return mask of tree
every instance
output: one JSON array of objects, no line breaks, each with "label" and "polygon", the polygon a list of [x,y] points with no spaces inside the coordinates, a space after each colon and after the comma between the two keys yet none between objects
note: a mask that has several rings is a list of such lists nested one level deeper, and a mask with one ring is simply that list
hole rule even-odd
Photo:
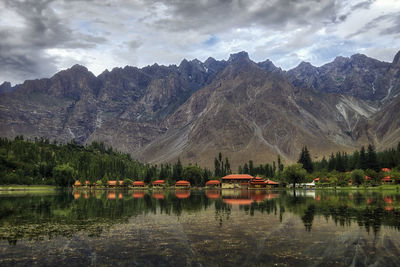
[{"label": "tree", "polygon": [[367,167],[370,169],[377,171],[379,171],[379,164],[378,160],[377,155],[373,146],[370,144],[368,147],[367,160],[366,158],[367,163]]},{"label": "tree", "polygon": [[203,175],[203,170],[199,167],[195,165],[190,165],[183,168],[183,177],[185,177],[192,185],[199,186],[203,186],[205,183]]},{"label": "tree", "polygon": [[285,167],[285,168],[283,172],[283,178],[284,178],[286,182],[291,183],[293,184],[293,188],[295,188],[296,183],[300,183],[304,181],[306,177],[307,173],[308,172],[304,169],[303,168],[302,164],[295,164]]},{"label": "tree", "polygon": [[353,185],[357,185],[358,186],[362,184],[365,180],[365,175],[364,171],[360,169],[355,169],[357,170],[353,170],[352,175],[351,173],[352,181]]},{"label": "tree", "polygon": [[304,146],[301,151],[298,161],[298,163],[302,164],[304,169],[309,173],[312,173],[313,171],[313,166],[310,154],[306,146]]},{"label": "tree", "polygon": [[367,157],[364,146],[363,145],[360,151],[360,160],[359,167],[364,170],[368,169]]},{"label": "tree", "polygon": [[55,181],[57,185],[65,187],[71,187],[74,182],[75,171],[74,168],[67,164],[63,164],[61,165],[57,165],[53,170],[53,176]]}]

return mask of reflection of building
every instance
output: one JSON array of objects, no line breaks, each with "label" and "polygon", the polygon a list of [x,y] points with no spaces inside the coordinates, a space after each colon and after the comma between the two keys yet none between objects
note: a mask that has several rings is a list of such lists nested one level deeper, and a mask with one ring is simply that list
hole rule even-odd
[{"label": "reflection of building", "polygon": [[178,190],[176,191],[175,192],[175,196],[180,199],[185,199],[190,197],[190,190]]},{"label": "reflection of building", "polygon": [[206,185],[207,188],[211,188],[220,187],[221,182],[217,180],[210,180],[208,181],[207,181],[205,185]]},{"label": "reflection of building", "polygon": [[175,185],[176,188],[189,188],[190,186],[190,182],[182,180],[178,181],[177,181]]},{"label": "reflection of building", "polygon": [[153,198],[158,199],[164,199],[165,197],[164,193],[162,192],[154,192],[152,195]]},{"label": "reflection of building", "polygon": [[209,199],[219,199],[221,195],[221,190],[215,189],[210,189],[206,190],[206,197]]},{"label": "reflection of building", "polygon": [[144,193],[141,189],[139,192],[133,192],[133,198],[138,199],[139,198],[143,198],[145,195],[145,191]]},{"label": "reflection of building", "polygon": [[222,178],[222,188],[248,188],[250,184],[250,182],[254,177],[250,175],[246,174],[230,174],[232,175],[228,175]]}]

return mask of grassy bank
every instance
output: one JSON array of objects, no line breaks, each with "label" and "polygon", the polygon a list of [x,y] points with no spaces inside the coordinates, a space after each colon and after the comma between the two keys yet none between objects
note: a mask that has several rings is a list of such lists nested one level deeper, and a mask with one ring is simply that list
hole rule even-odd
[{"label": "grassy bank", "polygon": [[0,187],[0,191],[54,191],[58,188],[56,186],[50,185],[1,185]]}]

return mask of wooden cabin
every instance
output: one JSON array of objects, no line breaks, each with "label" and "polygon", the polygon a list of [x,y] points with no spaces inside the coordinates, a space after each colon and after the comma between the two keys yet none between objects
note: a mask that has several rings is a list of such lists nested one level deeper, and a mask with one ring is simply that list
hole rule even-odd
[{"label": "wooden cabin", "polygon": [[144,187],[147,185],[142,181],[134,181],[133,183],[133,187]]},{"label": "wooden cabin", "polygon": [[391,176],[387,176],[381,179],[382,183],[387,184],[393,183],[392,182]]},{"label": "wooden cabin", "polygon": [[256,177],[250,181],[250,187],[255,188],[266,188],[267,186],[267,185],[266,181],[259,177]]},{"label": "wooden cabin", "polygon": [[221,186],[221,182],[217,180],[210,180],[205,183],[207,189],[208,188],[217,188],[215,187],[219,188]]},{"label": "wooden cabin", "polygon": [[155,181],[152,182],[153,187],[165,187],[165,180],[157,180]]},{"label": "wooden cabin", "polygon": [[113,180],[111,180],[107,182],[108,186],[110,187],[114,187],[123,186],[123,182],[122,180],[118,181],[118,183],[117,185],[117,181]]},{"label": "wooden cabin", "polygon": [[246,174],[232,174],[222,177],[222,188],[248,188],[250,185],[250,181],[255,178],[254,177],[250,175]]},{"label": "wooden cabin", "polygon": [[77,179],[73,185],[73,187],[81,187],[82,185],[80,181],[78,180]]},{"label": "wooden cabin", "polygon": [[267,188],[277,187],[279,186],[279,182],[276,182],[268,179],[268,180],[265,181],[267,185]]},{"label": "wooden cabin", "polygon": [[178,181],[177,181],[175,185],[176,188],[190,188],[190,182],[182,180]]}]

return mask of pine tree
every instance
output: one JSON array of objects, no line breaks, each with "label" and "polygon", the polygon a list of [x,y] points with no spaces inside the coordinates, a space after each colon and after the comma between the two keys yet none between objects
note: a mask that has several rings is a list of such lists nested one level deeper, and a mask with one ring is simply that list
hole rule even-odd
[{"label": "pine tree", "polygon": [[368,167],[367,157],[364,146],[363,145],[360,151],[360,161],[359,165],[361,169],[366,170]]},{"label": "pine tree", "polygon": [[311,173],[313,170],[313,166],[310,154],[306,146],[305,145],[302,149],[302,150],[299,157],[298,163],[300,163],[302,164],[304,169],[309,173]]},{"label": "pine tree", "polygon": [[368,150],[366,164],[368,169],[373,169],[371,170],[379,171],[379,164],[378,160],[377,155],[373,146],[371,144],[368,146]]}]

